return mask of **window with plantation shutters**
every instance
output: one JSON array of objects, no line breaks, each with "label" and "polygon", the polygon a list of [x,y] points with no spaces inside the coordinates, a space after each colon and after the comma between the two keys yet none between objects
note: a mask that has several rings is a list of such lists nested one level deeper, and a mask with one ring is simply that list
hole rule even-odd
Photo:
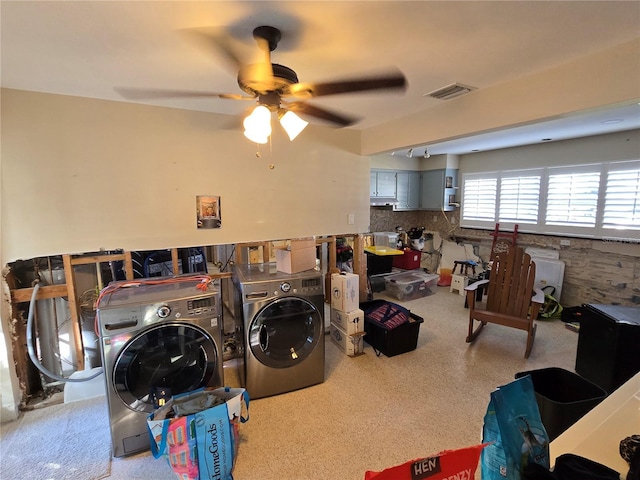
[{"label": "window with plantation shutters", "polygon": [[537,224],[538,220],[538,216],[540,192],[542,171],[538,170],[536,171],[508,172],[503,173],[500,183],[499,222],[510,222],[520,224]]},{"label": "window with plantation shutters", "polygon": [[547,204],[545,220],[546,225],[573,227],[594,227],[596,223],[600,182],[600,165],[598,168],[588,169],[584,171],[550,168],[548,177]]},{"label": "window with plantation shutters", "polygon": [[496,216],[497,186],[497,174],[483,174],[481,175],[473,174],[464,175],[463,189],[462,220],[472,224],[476,224],[485,222],[494,223]]},{"label": "window with plantation shutters", "polygon": [[621,229],[640,230],[640,162],[611,163],[606,179],[606,185],[604,197],[604,206],[602,220],[602,227],[606,229]]},{"label": "window with plantation shutters", "polygon": [[544,167],[496,172],[482,172],[463,174],[462,211],[460,225],[466,228],[494,228],[496,223],[500,223],[501,228],[513,228],[514,224],[519,224],[519,231],[540,234],[565,235],[591,238],[614,239],[637,242],[640,230],[640,160],[630,160],[577,165]]}]

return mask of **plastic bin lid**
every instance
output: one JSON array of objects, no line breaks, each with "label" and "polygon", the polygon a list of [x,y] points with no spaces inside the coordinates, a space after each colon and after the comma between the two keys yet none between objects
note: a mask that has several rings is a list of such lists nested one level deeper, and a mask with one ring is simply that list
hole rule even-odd
[{"label": "plastic bin lid", "polygon": [[403,251],[383,246],[370,246],[364,248],[365,252],[380,256],[395,255],[403,255],[404,253]]},{"label": "plastic bin lid", "polygon": [[386,281],[396,283],[402,284],[407,283],[413,283],[417,281],[426,282],[439,278],[439,275],[433,274],[429,274],[418,271],[410,271],[390,275],[385,278]]}]

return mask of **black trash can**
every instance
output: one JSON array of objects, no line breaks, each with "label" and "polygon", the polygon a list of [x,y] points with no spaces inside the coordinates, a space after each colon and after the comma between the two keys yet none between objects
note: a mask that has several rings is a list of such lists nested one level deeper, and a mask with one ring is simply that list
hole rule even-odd
[{"label": "black trash can", "polygon": [[516,373],[516,379],[527,375],[531,375],[542,422],[551,441],[557,437],[603,400],[607,396],[607,392],[595,384],[587,380],[579,375],[564,369],[555,367]]}]

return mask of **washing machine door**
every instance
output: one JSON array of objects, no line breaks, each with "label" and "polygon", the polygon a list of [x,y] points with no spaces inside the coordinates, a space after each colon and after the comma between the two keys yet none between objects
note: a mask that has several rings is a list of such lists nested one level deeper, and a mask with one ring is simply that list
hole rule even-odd
[{"label": "washing machine door", "polygon": [[128,407],[136,411],[149,413],[154,410],[152,392],[158,389],[168,390],[172,396],[206,386],[217,372],[218,352],[214,340],[202,329],[192,324],[167,322],[145,330],[130,340],[122,349],[115,363],[113,371],[113,384],[117,395]]},{"label": "washing machine door", "polygon": [[248,334],[249,347],[255,358],[268,367],[277,368],[287,368],[298,364],[310,355],[318,343],[323,332],[323,320],[322,316],[314,304],[304,299],[295,297],[284,297],[269,303],[257,313],[251,322]]}]

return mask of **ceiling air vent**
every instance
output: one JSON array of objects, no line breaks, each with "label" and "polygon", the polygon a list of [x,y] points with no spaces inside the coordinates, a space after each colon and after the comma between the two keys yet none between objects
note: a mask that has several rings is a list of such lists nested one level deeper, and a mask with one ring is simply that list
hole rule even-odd
[{"label": "ceiling air vent", "polygon": [[457,83],[454,83],[441,88],[428,93],[424,95],[434,98],[444,100],[453,98],[470,92],[477,88]]}]

